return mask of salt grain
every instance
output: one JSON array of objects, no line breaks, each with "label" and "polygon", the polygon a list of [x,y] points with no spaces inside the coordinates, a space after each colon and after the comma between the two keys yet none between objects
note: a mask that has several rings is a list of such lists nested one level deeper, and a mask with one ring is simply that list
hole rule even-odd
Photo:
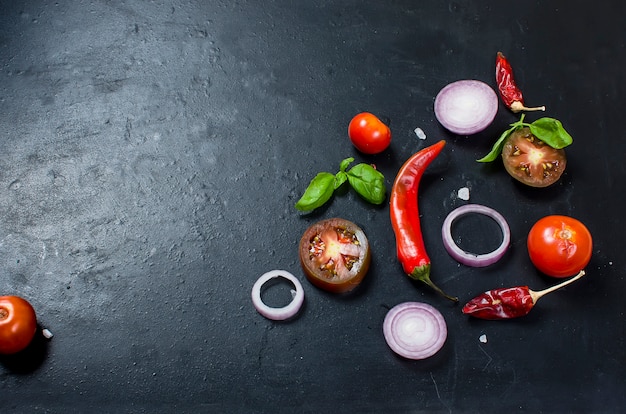
[{"label": "salt grain", "polygon": [[487,336],[484,334],[483,334],[479,337],[479,341],[482,343],[487,343]]},{"label": "salt grain", "polygon": [[416,127],[414,131],[417,137],[422,140],[426,139],[426,135],[422,129],[418,127],[417,129]]},{"label": "salt grain", "polygon": [[48,329],[46,328],[42,330],[42,335],[47,339],[49,339],[53,337],[53,335],[51,331]]},{"label": "salt grain", "polygon": [[465,187],[462,188],[457,191],[457,197],[460,199],[468,201],[470,197],[469,191],[469,188]]}]

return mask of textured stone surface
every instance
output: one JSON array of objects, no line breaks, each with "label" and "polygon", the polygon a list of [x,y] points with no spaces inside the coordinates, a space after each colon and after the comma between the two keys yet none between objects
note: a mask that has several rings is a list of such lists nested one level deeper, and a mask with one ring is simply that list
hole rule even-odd
[{"label": "textured stone surface", "polygon": [[[0,404],[3,412],[311,412],[422,412],[565,411],[606,412],[625,403],[624,298],[626,292],[621,237],[625,146],[620,122],[624,88],[624,4],[616,0],[599,4],[561,1],[512,2],[368,1],[191,1],[149,2],[131,1],[0,2],[0,293],[24,296],[36,307],[41,325],[55,335],[49,340],[39,339],[26,356],[0,360]],[[373,163],[385,174],[389,188],[400,165],[416,150],[443,138],[449,143],[423,179],[420,200],[424,236],[433,264],[432,277],[441,287],[465,301],[490,288],[526,284],[537,290],[553,283],[535,271],[526,256],[525,237],[532,224],[545,214],[569,214],[586,223],[596,239],[587,278],[546,299],[524,320],[501,323],[468,320],[459,309],[403,275],[397,260],[387,206],[369,206],[350,191],[337,194],[325,208],[304,216],[292,206],[318,171],[335,171],[343,158]],[[514,183],[499,164],[476,164],[515,117],[502,106],[492,127],[474,137],[455,137],[437,124],[432,107],[435,94],[449,82],[477,78],[493,85],[494,61],[498,49],[509,56],[530,105],[547,105],[546,116],[558,117],[574,137],[564,178],[552,188],[536,190]],[[350,219],[365,229],[373,250],[373,265],[362,286],[350,296],[332,296],[307,284],[298,263],[297,244],[304,229],[314,221],[334,216]],[[451,260],[441,245],[440,226],[448,212],[465,202],[456,195],[461,187],[471,188],[471,201],[494,207],[508,219],[514,239],[510,251],[500,263],[487,269],[468,269]],[[403,361],[391,353],[382,337],[382,322],[387,309],[411,299],[436,305],[448,322],[449,339],[441,352],[425,362]],[[307,301],[298,319],[287,323],[270,322],[255,312],[249,292],[259,275],[276,268],[288,269],[303,281]],[[390,120],[393,133],[391,148],[376,157],[357,153],[345,135],[350,117],[366,109]],[[498,228],[471,221],[458,230],[468,245],[479,250],[497,246]],[[416,127],[425,132],[426,140],[416,138]]]}]

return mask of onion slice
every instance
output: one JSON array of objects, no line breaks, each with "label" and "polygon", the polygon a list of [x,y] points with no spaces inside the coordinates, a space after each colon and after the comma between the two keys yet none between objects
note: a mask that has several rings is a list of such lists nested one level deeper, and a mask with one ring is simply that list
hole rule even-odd
[{"label": "onion slice", "polygon": [[[452,211],[445,219],[442,228],[442,237],[445,248],[452,257],[461,263],[473,267],[483,267],[488,266],[496,262],[502,258],[506,252],[510,243],[511,234],[508,224],[503,216],[492,208],[477,204],[467,204]],[[502,231],[502,242],[499,247],[490,253],[477,255],[463,250],[457,246],[451,234],[452,223],[461,216],[469,213],[481,214],[492,218],[499,225]]]},{"label": "onion slice", "polygon": [[[283,270],[273,270],[264,274],[257,280],[253,286],[251,295],[253,304],[257,311],[266,318],[273,320],[286,320],[296,315],[300,309],[304,301],[304,292],[301,282],[292,274]],[[291,282],[295,286],[295,291],[291,290],[293,300],[287,306],[280,308],[271,307],[265,304],[261,298],[261,291],[263,286],[272,279],[279,278],[283,278]]]},{"label": "onion slice", "polygon": [[417,302],[407,302],[397,305],[388,312],[383,322],[383,333],[388,346],[397,354],[408,359],[418,360],[427,358],[438,352],[443,346],[447,338],[447,325],[441,313],[429,304]]},{"label": "onion slice", "polygon": [[434,111],[437,119],[447,130],[460,135],[470,135],[475,134],[483,130],[493,122],[498,110],[498,98],[494,90],[484,82],[476,80],[460,80],[449,84],[442,89],[435,98]]}]

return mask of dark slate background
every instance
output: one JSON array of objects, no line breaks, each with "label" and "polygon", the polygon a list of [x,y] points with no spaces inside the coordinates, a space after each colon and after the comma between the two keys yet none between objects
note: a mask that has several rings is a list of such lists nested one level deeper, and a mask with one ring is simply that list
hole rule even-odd
[{"label": "dark slate background", "polygon": [[[38,338],[22,357],[0,359],[0,407],[4,413],[111,412],[373,413],[614,412],[624,411],[626,265],[623,258],[624,120],[626,12],[623,1],[334,1],[15,1],[1,0],[0,9],[0,293],[24,296],[37,308],[40,324],[55,335],[49,342]],[[527,318],[503,322],[468,320],[457,307],[404,276],[397,259],[387,206],[369,206],[351,191],[339,192],[326,207],[305,216],[292,207],[317,171],[335,172],[344,157],[374,163],[385,175],[389,189],[400,165],[416,151],[441,139],[449,144],[429,169],[420,188],[420,213],[436,284],[465,301],[486,289],[526,284],[536,291],[555,283],[535,270],[527,257],[525,238],[534,221],[548,214],[570,214],[587,224],[596,242],[586,278],[542,300]],[[433,98],[444,85],[459,79],[480,79],[494,86],[494,58],[499,49],[510,58],[529,105],[547,105],[546,115],[560,119],[575,140],[567,150],[569,165],[560,183],[546,189],[530,189],[511,180],[499,162],[485,166],[475,162],[516,117],[502,106],[491,128],[470,138],[445,132],[433,116]],[[372,242],[373,265],[363,284],[351,295],[337,296],[316,289],[306,281],[297,259],[297,242],[308,224],[336,215],[357,222]],[[449,211],[467,202],[455,197],[460,187],[470,187],[471,201],[495,208],[507,218],[512,232],[512,247],[501,262],[484,270],[460,266],[443,250],[440,227]],[[437,307],[445,316],[450,334],[442,351],[426,361],[405,361],[389,351],[381,331],[386,310],[404,301],[424,301]],[[251,286],[262,273],[276,268],[289,270],[303,281],[307,300],[298,318],[285,324],[265,320],[250,302]],[[394,135],[391,147],[379,156],[360,155],[345,137],[349,119],[362,110],[388,118]],[[458,236],[476,252],[497,246],[498,228],[473,218]],[[423,128],[428,139],[418,140],[414,128]]]}]

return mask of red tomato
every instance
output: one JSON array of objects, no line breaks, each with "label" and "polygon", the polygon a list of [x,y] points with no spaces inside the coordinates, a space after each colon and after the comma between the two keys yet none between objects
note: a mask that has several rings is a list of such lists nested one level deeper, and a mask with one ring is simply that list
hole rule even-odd
[{"label": "red tomato", "polygon": [[309,227],[302,236],[299,246],[300,263],[309,281],[317,287],[336,293],[346,292],[355,288],[363,279],[368,270],[371,258],[369,244],[364,232],[355,224],[347,220],[339,218],[334,218],[318,222]]},{"label": "red tomato", "polygon": [[532,187],[546,187],[556,182],[562,175],[566,167],[566,157],[564,149],[555,149],[551,147],[535,137],[527,126],[515,131],[505,142],[502,152],[503,161],[505,168],[510,175],[517,180]]},{"label": "red tomato", "polygon": [[36,333],[37,323],[35,311],[29,302],[17,296],[0,296],[0,354],[13,354],[22,350],[28,346]]},{"label": "red tomato", "polygon": [[591,259],[592,251],[592,237],[588,229],[579,221],[571,217],[558,215],[551,215],[540,219],[530,230],[527,241],[527,245],[530,258],[535,267],[547,275],[560,278],[571,276],[584,269]]},{"label": "red tomato", "polygon": [[367,154],[376,154],[382,152],[390,145],[391,139],[391,132],[389,127],[373,114],[365,112],[355,115],[351,121],[348,128],[348,135],[353,145],[360,151]]}]

